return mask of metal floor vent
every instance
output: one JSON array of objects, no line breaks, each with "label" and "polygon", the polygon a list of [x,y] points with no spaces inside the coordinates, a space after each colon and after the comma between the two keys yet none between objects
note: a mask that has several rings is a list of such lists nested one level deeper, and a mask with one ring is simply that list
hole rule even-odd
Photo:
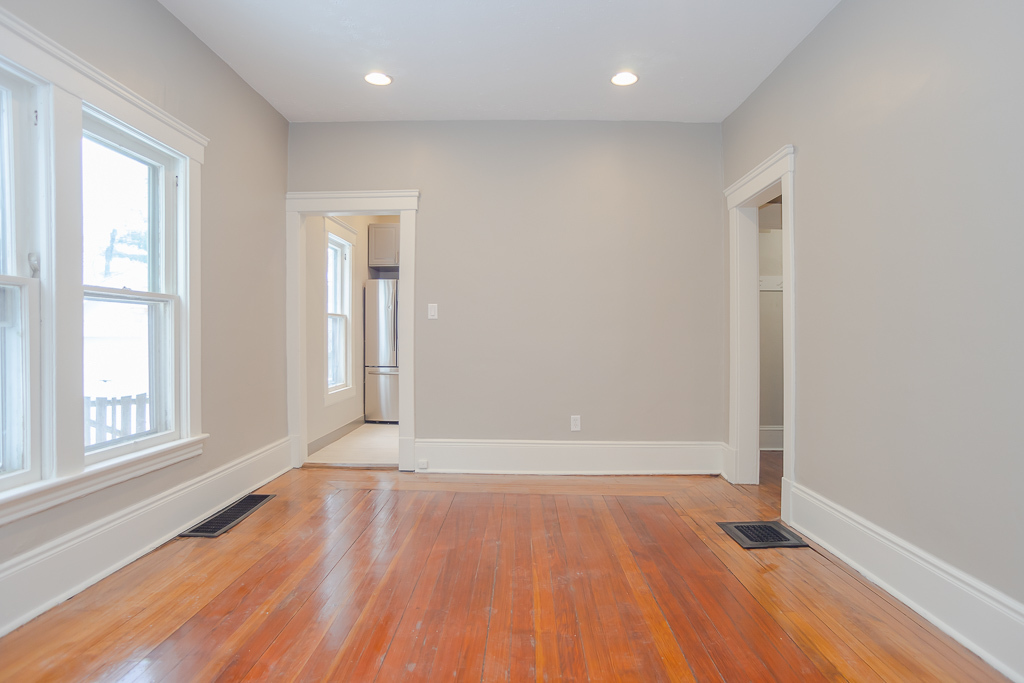
[{"label": "metal floor vent", "polygon": [[194,527],[180,534],[183,537],[199,537],[212,538],[221,535],[239,523],[274,496],[274,494],[249,494],[203,521]]},{"label": "metal floor vent", "polygon": [[789,547],[809,547],[802,538],[787,528],[780,521],[768,522],[753,521],[755,522],[718,522],[719,526],[744,549],[762,548]]}]

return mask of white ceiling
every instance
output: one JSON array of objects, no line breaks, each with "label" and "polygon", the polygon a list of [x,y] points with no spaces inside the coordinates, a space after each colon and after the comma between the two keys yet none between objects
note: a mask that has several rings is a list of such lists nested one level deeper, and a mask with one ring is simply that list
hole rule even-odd
[{"label": "white ceiling", "polygon": [[[290,121],[471,120],[632,120],[718,123],[733,111],[840,0],[159,0]],[[635,86],[617,88],[608,81],[616,70],[633,70],[641,78]],[[371,70],[381,70],[395,79],[391,87],[370,86],[362,77]]]}]

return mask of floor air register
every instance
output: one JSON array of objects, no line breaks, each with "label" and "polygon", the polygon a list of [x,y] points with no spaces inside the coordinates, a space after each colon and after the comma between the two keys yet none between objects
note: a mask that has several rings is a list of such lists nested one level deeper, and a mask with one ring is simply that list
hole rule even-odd
[{"label": "floor air register", "polygon": [[239,523],[274,496],[276,494],[249,494],[206,519],[190,529],[180,534],[181,537],[199,537],[212,538],[221,535]]},{"label": "floor air register", "polygon": [[787,528],[780,521],[768,522],[755,521],[751,522],[718,522],[719,526],[744,549],[791,547],[808,547],[807,543],[799,536]]}]

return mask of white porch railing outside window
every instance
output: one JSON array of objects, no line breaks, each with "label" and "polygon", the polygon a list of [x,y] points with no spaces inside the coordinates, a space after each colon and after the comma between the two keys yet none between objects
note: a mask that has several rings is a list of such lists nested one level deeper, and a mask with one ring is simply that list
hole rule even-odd
[{"label": "white porch railing outside window", "polygon": [[149,405],[149,396],[144,393],[134,396],[112,397],[85,397],[85,444],[97,444],[120,439],[147,432],[150,424]]}]

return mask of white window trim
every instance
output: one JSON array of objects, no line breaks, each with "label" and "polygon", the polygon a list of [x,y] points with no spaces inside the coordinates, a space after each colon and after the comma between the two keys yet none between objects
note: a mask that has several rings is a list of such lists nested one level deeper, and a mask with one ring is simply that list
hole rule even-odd
[{"label": "white window trim", "polygon": [[203,434],[154,447],[132,455],[104,461],[71,476],[39,481],[7,491],[0,495],[0,527],[23,518],[115,485],[200,455],[203,450],[203,444],[208,435]]},{"label": "white window trim", "polygon": [[[346,291],[347,297],[346,308],[348,312],[344,314],[331,314],[326,310],[329,304],[329,292],[325,299],[325,308],[323,344],[324,374],[323,380],[324,388],[324,406],[331,405],[347,399],[355,392],[355,383],[353,375],[353,335],[352,330],[353,288],[354,270],[352,262],[355,250],[352,242],[326,229],[324,240],[324,264],[330,263],[327,254],[332,242],[344,244],[349,257],[347,268],[342,268],[343,275],[347,270],[347,286]],[[329,356],[327,328],[331,315],[341,315],[347,319],[346,330],[345,362],[346,366],[346,384],[330,386],[327,379],[328,375],[326,370],[329,362]],[[354,231],[351,227],[339,221],[335,221],[350,230]]]},{"label": "white window trim", "polygon": [[[41,481],[0,492],[0,526],[21,518],[201,454],[204,438],[201,427],[201,273],[200,240],[201,170],[208,139],[96,69],[4,9],[0,7],[0,57],[48,84],[39,86],[45,105],[39,109],[39,126],[49,130],[40,153],[48,183],[38,191],[41,274],[40,303],[41,330],[39,347],[41,399]],[[177,268],[180,325],[178,357],[184,406],[179,429],[187,436],[140,452],[87,465],[83,440],[81,329],[82,284],[81,227],[81,145],[83,110],[88,106],[188,158],[178,192],[179,209],[183,209]],[[59,336],[53,322],[58,318],[63,322]],[[77,336],[72,320],[78,320]]]}]

